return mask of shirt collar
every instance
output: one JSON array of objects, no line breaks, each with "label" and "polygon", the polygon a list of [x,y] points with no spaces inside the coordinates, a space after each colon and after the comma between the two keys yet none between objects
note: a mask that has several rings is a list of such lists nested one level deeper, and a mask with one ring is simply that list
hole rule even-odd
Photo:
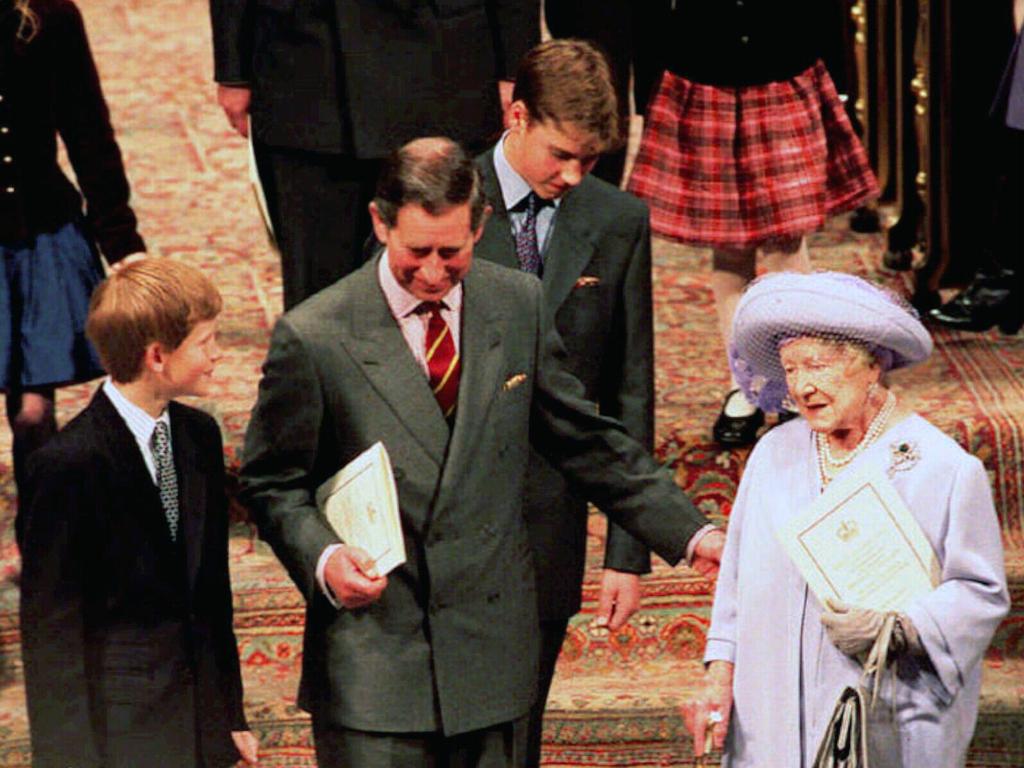
[{"label": "shirt collar", "polygon": [[[388,252],[385,248],[379,257],[378,270],[378,280],[392,315],[397,319],[402,319],[415,312],[424,301],[414,295],[398,283],[387,262]],[[449,291],[440,301],[448,309],[456,313],[461,311],[463,288],[461,282]]]},{"label": "shirt collar", "polygon": [[108,375],[103,384],[103,391],[138,442],[149,445],[157,422],[162,422],[170,426],[169,413],[166,407],[156,420],[144,410],[124,396]]},{"label": "shirt collar", "polygon": [[[507,130],[496,145],[493,154],[493,162],[503,200],[506,210],[510,211],[519,206],[531,191],[529,183],[516,171],[511,166],[504,152],[504,144],[508,134]],[[549,202],[557,209],[561,202],[561,198],[557,198]]]}]

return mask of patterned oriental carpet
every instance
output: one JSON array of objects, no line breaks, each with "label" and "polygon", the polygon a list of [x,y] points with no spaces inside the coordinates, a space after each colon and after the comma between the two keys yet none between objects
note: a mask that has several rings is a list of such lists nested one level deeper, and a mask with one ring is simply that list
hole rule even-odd
[{"label": "patterned oriental carpet", "polygon": [[[133,202],[151,252],[196,264],[213,275],[226,300],[221,329],[226,355],[219,368],[215,395],[197,404],[215,414],[225,432],[228,465],[235,466],[272,324],[281,307],[277,258],[269,251],[247,182],[245,144],[230,131],[214,100],[207,3],[196,0],[80,0],[133,185]],[[588,626],[595,610],[604,525],[600,514],[590,516],[591,554],[583,612],[574,620],[560,660],[545,729],[545,763],[554,766],[689,766],[694,760],[677,708],[694,684],[709,616],[711,585],[683,567],[674,570],[659,562],[643,583],[643,608],[624,629],[614,634]],[[984,461],[990,473],[1004,535],[1014,608],[986,657],[982,712],[968,763],[976,768],[1024,765],[1024,453],[1024,337],[957,334],[936,330],[937,350],[928,364],[893,377],[897,393]],[[723,351],[716,333],[706,254],[658,242],[655,251],[659,457],[674,466],[678,482],[713,520],[726,522],[747,451],[719,451],[709,440],[710,426],[727,383]],[[308,718],[295,707],[303,618],[302,600],[269,551],[244,523],[233,528],[231,564],[248,715],[260,737],[263,766],[314,766]],[[13,539],[14,489],[10,471],[9,434],[3,430],[0,461],[0,766],[29,766],[30,760],[20,664],[17,601],[18,556]],[[816,266],[848,271],[901,288],[899,278],[878,272],[882,237],[852,235],[841,220],[811,239]],[[94,384],[61,391],[59,417],[65,421],[88,401]]]}]

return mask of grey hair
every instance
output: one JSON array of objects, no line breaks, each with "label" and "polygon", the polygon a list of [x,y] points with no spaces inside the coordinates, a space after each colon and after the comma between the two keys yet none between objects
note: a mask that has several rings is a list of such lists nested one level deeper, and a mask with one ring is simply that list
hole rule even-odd
[{"label": "grey hair", "polygon": [[430,137],[413,140],[395,151],[385,159],[377,185],[374,203],[381,219],[388,228],[395,227],[400,208],[410,204],[421,205],[430,215],[437,216],[455,206],[470,204],[471,228],[475,231],[481,224],[487,201],[483,192],[480,174],[474,161],[458,143],[445,137]]}]

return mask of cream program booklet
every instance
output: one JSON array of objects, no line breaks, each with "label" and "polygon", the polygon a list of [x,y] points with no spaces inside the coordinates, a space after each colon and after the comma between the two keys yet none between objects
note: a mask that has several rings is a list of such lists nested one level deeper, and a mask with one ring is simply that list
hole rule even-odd
[{"label": "cream program booklet", "polygon": [[318,506],[341,540],[347,544],[362,548],[374,559],[378,573],[383,576],[406,561],[406,556],[400,518],[397,491],[389,458],[383,443],[377,442],[353,460],[317,489],[316,498]]},{"label": "cream program booklet", "polygon": [[822,495],[805,511],[777,531],[780,541],[819,600],[824,604],[826,598],[836,599],[849,605],[883,611],[904,609],[912,599],[933,589],[939,582],[939,563],[921,528],[882,469],[866,465],[864,469],[854,473],[845,473],[830,484]]}]

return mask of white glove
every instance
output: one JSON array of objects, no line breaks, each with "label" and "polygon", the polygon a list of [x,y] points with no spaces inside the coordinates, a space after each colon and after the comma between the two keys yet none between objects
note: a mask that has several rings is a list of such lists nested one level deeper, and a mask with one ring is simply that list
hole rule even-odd
[{"label": "white glove", "polygon": [[821,616],[821,620],[832,643],[843,653],[850,656],[857,656],[870,650],[883,626],[886,617],[885,613],[868,609],[851,607],[835,601],[826,600],[826,609]]}]

